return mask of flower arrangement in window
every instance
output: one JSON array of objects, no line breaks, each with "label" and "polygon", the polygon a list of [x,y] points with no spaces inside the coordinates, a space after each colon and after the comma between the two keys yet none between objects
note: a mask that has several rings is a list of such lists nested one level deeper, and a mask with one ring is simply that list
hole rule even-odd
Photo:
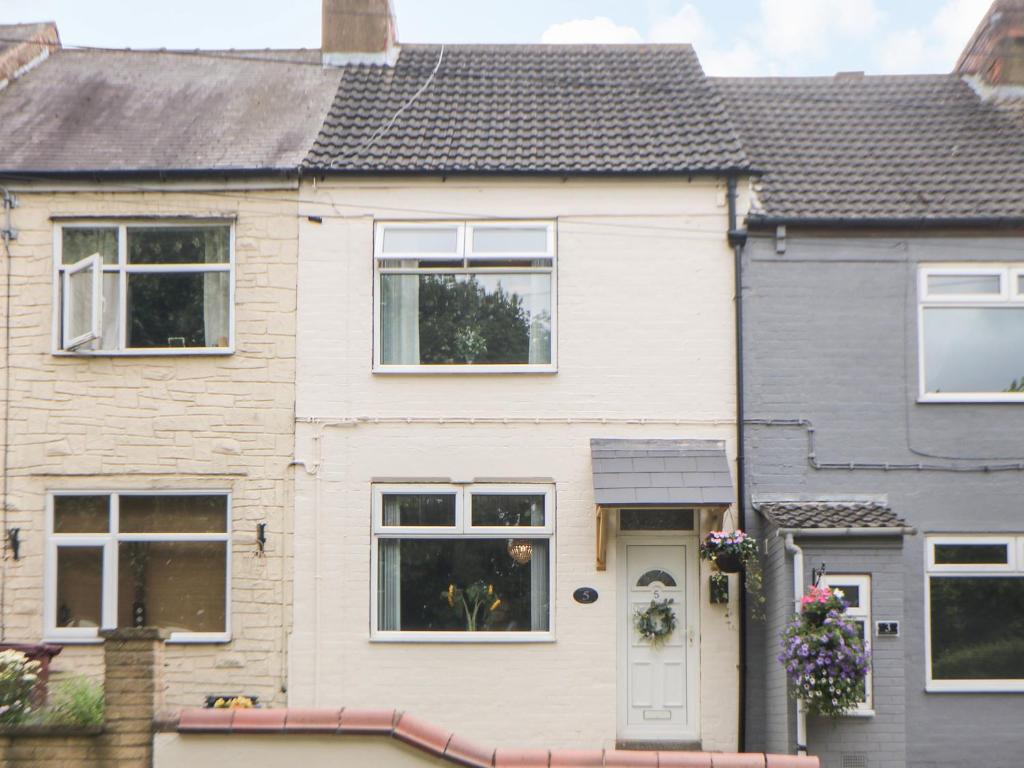
[{"label": "flower arrangement in window", "polygon": [[677,625],[677,618],[672,608],[673,599],[667,598],[659,601],[652,600],[649,606],[643,610],[637,609],[634,614],[634,627],[638,634],[654,646],[660,646],[670,637]]},{"label": "flower arrangement in window", "polygon": [[763,577],[757,557],[757,540],[740,529],[730,531],[710,531],[701,543],[700,552],[701,558],[714,564],[718,572],[712,575],[718,588],[722,589],[721,580],[725,578],[724,574],[744,572],[744,585],[750,598],[751,614],[753,618],[764,618],[765,598],[763,594]]},{"label": "flower arrangement in window", "polygon": [[450,608],[459,616],[465,619],[467,631],[476,631],[484,625],[489,617],[502,606],[502,600],[495,592],[493,584],[487,584],[482,579],[474,582],[464,589],[457,586],[453,583],[449,585],[447,590],[440,596],[447,601]]},{"label": "flower arrangement in window", "polygon": [[865,682],[869,668],[870,653],[854,622],[845,615],[847,606],[841,590],[832,590],[827,587],[812,586],[802,598],[800,614],[786,627],[781,637],[782,650],[778,657],[792,685],[791,695],[802,700],[809,713],[837,717],[853,709],[865,698]]},{"label": "flower arrangement in window", "polygon": [[26,717],[32,710],[31,693],[38,680],[40,667],[40,662],[29,660],[27,655],[19,651],[11,649],[0,652],[0,725],[17,723]]}]

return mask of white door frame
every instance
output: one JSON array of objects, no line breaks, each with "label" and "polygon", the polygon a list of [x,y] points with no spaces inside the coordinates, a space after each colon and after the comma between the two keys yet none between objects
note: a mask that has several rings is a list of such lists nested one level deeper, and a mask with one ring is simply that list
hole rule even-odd
[{"label": "white door frame", "polygon": [[[659,532],[619,532],[617,536],[616,552],[617,584],[618,591],[616,612],[617,634],[617,685],[616,689],[617,711],[617,739],[635,741],[700,741],[700,682],[699,567],[698,538],[696,533]],[[686,547],[685,617],[679,616],[678,632],[688,633],[684,643],[687,653],[687,708],[689,727],[683,731],[664,730],[660,733],[655,726],[640,733],[628,729],[627,674],[627,656],[631,634],[633,630],[632,616],[628,615],[629,587],[627,580],[626,554],[625,549],[627,545],[674,545]]]}]

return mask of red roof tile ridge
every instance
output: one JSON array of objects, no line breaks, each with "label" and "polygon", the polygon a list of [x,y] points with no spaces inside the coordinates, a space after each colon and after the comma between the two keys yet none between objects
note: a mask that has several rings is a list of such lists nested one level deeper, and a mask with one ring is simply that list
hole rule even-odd
[{"label": "red roof tile ridge", "polygon": [[210,709],[182,709],[177,724],[177,732],[193,734],[226,733],[243,735],[252,733],[367,735],[389,736],[431,756],[470,768],[821,768],[818,757],[749,753],[617,750],[540,749],[532,748],[487,748],[462,738],[452,732],[403,711],[383,709],[344,708]]}]

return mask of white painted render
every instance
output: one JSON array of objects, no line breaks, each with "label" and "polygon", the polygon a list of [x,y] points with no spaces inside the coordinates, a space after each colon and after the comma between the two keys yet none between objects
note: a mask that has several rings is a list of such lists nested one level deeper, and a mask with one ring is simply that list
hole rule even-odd
[{"label": "white painted render", "polygon": [[[290,706],[398,707],[481,743],[499,746],[613,747],[616,734],[616,568],[614,535],[608,544],[608,571],[595,571],[595,528],[589,440],[595,437],[705,438],[725,441],[730,458],[735,456],[733,253],[726,241],[727,212],[724,182],[707,180],[374,179],[308,184],[301,193],[295,456],[306,464],[296,472],[294,628],[290,648]],[[383,643],[370,641],[371,485],[384,479],[551,482],[555,489],[554,641],[533,643]],[[372,373],[374,221],[491,219],[498,218],[555,220],[557,232],[557,373],[473,375]],[[733,616],[708,602],[707,566],[700,564],[700,711],[703,748],[715,751],[737,748],[738,644],[734,579]],[[601,596],[593,606],[574,603],[571,592],[579,586],[595,587]],[[701,531],[722,522],[707,513],[701,516]]]}]

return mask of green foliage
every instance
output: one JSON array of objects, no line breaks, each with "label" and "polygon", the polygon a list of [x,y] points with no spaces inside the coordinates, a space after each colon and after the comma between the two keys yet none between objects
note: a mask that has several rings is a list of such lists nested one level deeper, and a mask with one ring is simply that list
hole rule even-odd
[{"label": "green foliage", "polygon": [[447,601],[449,606],[458,616],[465,618],[467,631],[476,631],[478,627],[478,620],[483,620],[486,624],[486,618],[501,606],[502,600],[496,593],[492,584],[487,584],[482,579],[474,582],[464,589],[457,587],[453,582],[440,596]]},{"label": "green foliage", "polygon": [[1022,659],[1024,659],[1024,638],[1014,637],[944,651],[933,658],[933,677],[937,679],[1020,679],[1022,671]]},{"label": "green foliage", "polygon": [[38,679],[39,662],[30,661],[24,653],[14,650],[0,651],[0,725],[14,724],[22,721],[32,710],[30,695]]},{"label": "green foliage", "polygon": [[77,675],[64,680],[52,688],[50,695],[50,702],[46,717],[47,723],[85,727],[102,725],[104,721],[104,710],[105,704],[103,688],[99,683],[86,677]]},{"label": "green foliage", "polygon": [[1024,393],[1024,375],[1021,378],[1012,380],[1010,385],[1002,391],[1009,393]]},{"label": "green foliage", "polygon": [[677,616],[671,607],[674,601],[671,597],[659,601],[652,600],[649,606],[643,610],[636,610],[634,614],[634,627],[639,635],[656,646],[664,643],[676,628],[677,624]]},{"label": "green foliage", "polygon": [[[421,277],[419,295],[419,329],[421,362],[425,364],[470,363],[485,364],[529,361],[531,318],[520,296],[508,292],[500,286],[491,293],[472,275],[467,279],[451,274]],[[551,331],[545,328],[544,332],[548,337]]]}]

